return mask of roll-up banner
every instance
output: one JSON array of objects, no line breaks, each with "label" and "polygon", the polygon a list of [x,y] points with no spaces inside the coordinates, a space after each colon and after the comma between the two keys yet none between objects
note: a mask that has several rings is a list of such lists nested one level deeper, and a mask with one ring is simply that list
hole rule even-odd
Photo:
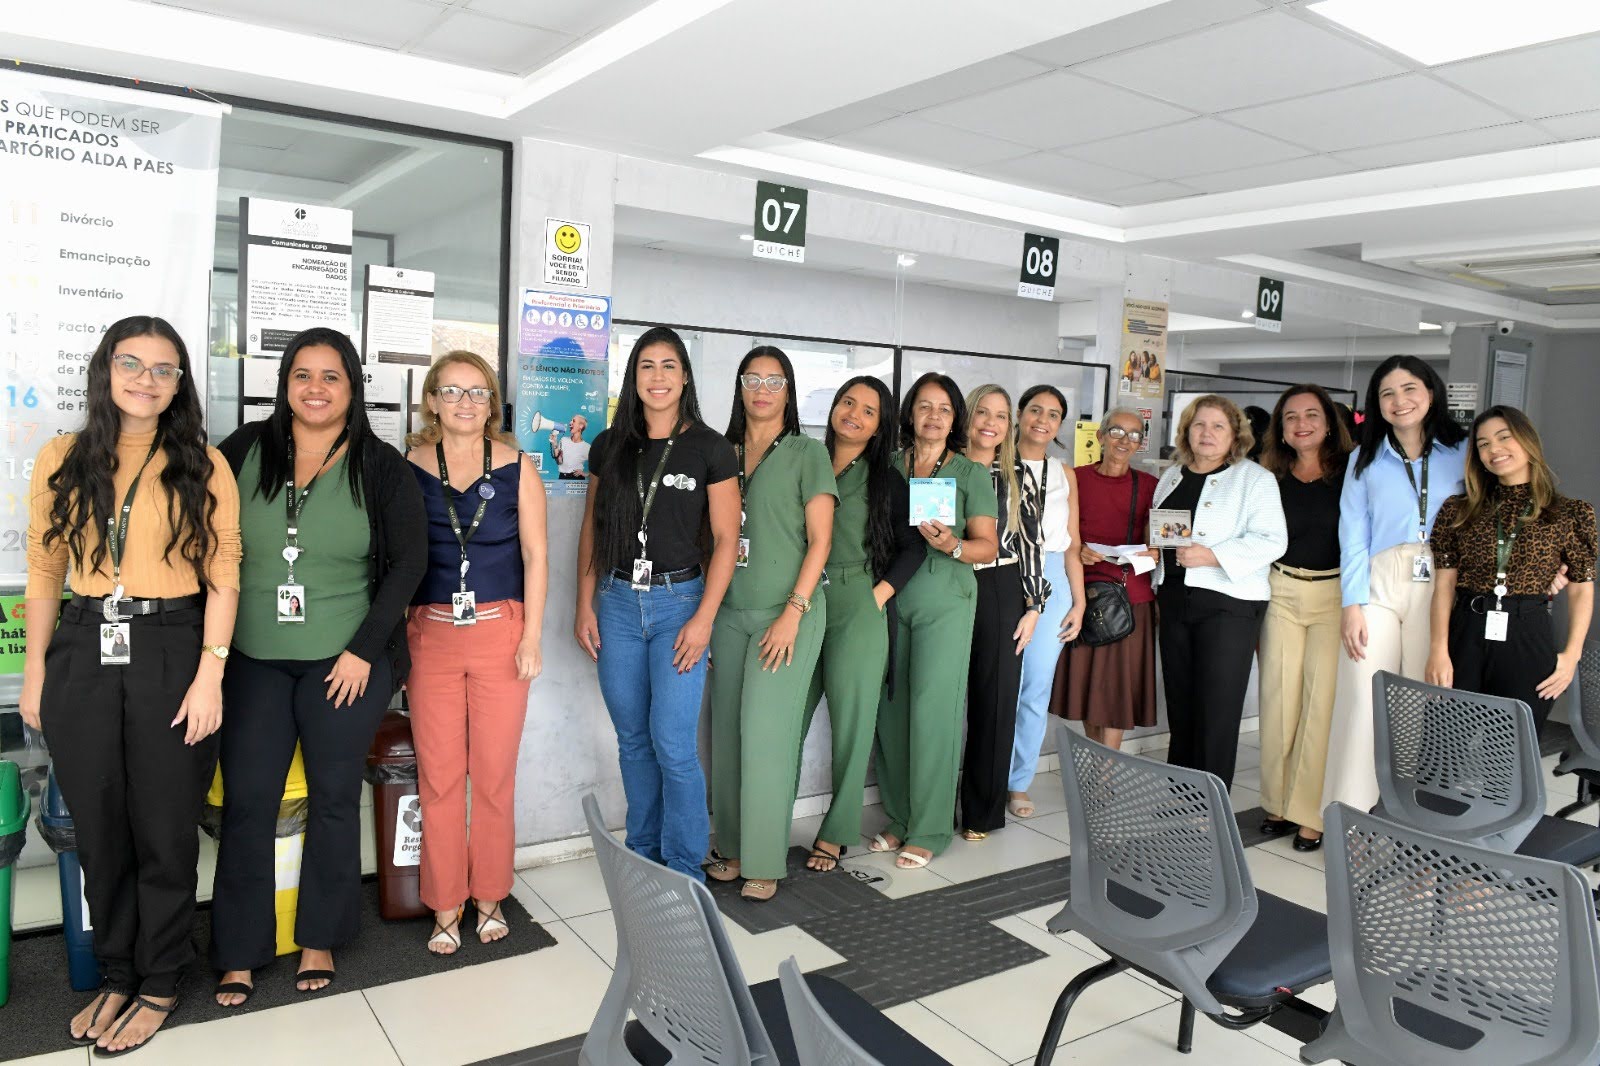
[{"label": "roll-up banner", "polygon": [[0,587],[24,582],[28,487],[35,453],[49,437],[81,428],[86,401],[87,365],[106,326],[129,315],[154,315],[168,320],[186,342],[194,383],[205,400],[211,270],[213,255],[222,106],[199,99],[93,85],[0,68],[0,265],[0,441]]},{"label": "roll-up banner", "polygon": [[353,214],[350,210],[242,196],[239,202],[238,350],[241,355],[279,355],[298,332],[315,327],[331,327],[350,334]]}]

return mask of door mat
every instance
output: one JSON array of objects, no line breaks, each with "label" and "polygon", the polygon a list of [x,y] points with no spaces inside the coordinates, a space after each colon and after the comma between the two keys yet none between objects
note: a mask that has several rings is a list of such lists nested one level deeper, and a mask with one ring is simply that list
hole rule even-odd
[{"label": "door mat", "polygon": [[[453,956],[433,956],[424,946],[433,926],[431,918],[385,921],[379,916],[377,882],[364,882],[361,931],[353,943],[335,952],[336,980],[322,995],[349,992],[522,955],[554,945],[557,941],[511,896],[501,906],[511,930],[511,935],[488,945],[479,943],[473,931],[477,920],[470,906],[462,921],[463,945]],[[0,1061],[72,1048],[67,1032],[70,1017],[89,1002],[94,994],[73,991],[68,983],[65,941],[59,930],[20,936],[12,946],[10,1002],[0,1010]],[[293,981],[299,953],[282,956],[254,974],[255,992],[243,1007],[218,1007],[213,996],[216,977],[207,960],[210,931],[209,906],[198,911],[192,940],[198,956],[179,982],[180,1008],[162,1028],[211,1021],[244,1013],[308,1001],[316,995],[295,992]]]}]

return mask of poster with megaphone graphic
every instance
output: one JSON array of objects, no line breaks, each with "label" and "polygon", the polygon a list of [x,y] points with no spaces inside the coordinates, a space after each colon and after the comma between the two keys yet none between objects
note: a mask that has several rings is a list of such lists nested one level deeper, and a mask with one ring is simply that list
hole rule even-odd
[{"label": "poster with megaphone graphic", "polygon": [[531,456],[551,495],[580,495],[586,490],[591,442],[606,425],[610,307],[609,297],[525,289],[522,293],[515,407],[515,431],[520,447]]}]

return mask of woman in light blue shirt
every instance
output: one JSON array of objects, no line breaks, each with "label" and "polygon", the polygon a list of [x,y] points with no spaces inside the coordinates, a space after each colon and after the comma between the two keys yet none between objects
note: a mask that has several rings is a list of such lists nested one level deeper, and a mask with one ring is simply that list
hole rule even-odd
[{"label": "woman in light blue shirt", "polygon": [[1338,800],[1365,811],[1378,801],[1372,716],[1372,677],[1381,669],[1421,681],[1429,654],[1433,559],[1427,542],[1434,518],[1447,498],[1462,491],[1465,456],[1464,429],[1451,418],[1446,408],[1444,384],[1435,370],[1416,356],[1400,355],[1384,360],[1370,378],[1359,446],[1350,458],[1340,502],[1340,545],[1343,653],[1339,661],[1322,805]]}]

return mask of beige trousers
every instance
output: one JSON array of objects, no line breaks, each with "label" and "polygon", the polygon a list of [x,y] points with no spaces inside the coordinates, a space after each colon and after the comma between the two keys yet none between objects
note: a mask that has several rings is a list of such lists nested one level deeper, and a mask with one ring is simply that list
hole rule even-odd
[{"label": "beige trousers", "polygon": [[[1266,813],[1319,832],[1322,828],[1321,802],[1340,651],[1340,584],[1336,576],[1310,581],[1286,575],[1275,565],[1269,575],[1271,595],[1259,642],[1260,690],[1261,798]],[[1328,573],[1290,568],[1298,575]]]},{"label": "beige trousers", "polygon": [[1370,559],[1370,599],[1364,611],[1369,635],[1365,658],[1357,663],[1340,650],[1334,713],[1330,733],[1322,805],[1337,801],[1366,812],[1379,801],[1375,759],[1371,679],[1378,670],[1387,670],[1417,681],[1423,678],[1430,645],[1430,607],[1433,583],[1412,581],[1413,559],[1419,554],[1431,554],[1425,544],[1405,543],[1382,551]]}]

